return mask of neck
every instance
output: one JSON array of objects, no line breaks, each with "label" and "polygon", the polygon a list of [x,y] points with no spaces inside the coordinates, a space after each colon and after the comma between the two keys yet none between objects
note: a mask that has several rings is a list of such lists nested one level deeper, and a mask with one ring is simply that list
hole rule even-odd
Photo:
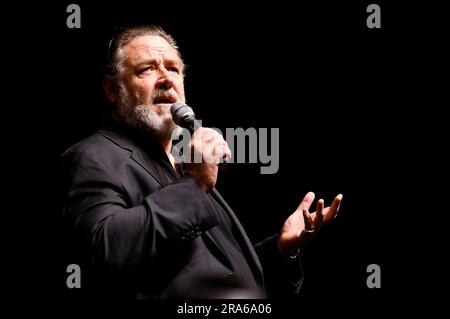
[{"label": "neck", "polygon": [[170,161],[173,168],[176,170],[175,159],[172,154],[172,139],[166,139],[168,140],[164,140],[160,141],[162,146]]},{"label": "neck", "polygon": [[169,157],[169,153],[171,156],[172,144],[172,140],[170,139],[165,140],[167,139],[163,140],[160,141],[160,142],[164,150]]}]

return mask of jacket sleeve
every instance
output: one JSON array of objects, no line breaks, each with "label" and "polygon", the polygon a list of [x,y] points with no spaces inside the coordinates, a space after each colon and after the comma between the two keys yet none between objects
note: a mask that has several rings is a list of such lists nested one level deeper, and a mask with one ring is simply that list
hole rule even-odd
[{"label": "jacket sleeve", "polygon": [[298,294],[303,280],[303,271],[299,255],[293,258],[283,256],[278,249],[278,234],[276,234],[255,245],[255,249],[262,265],[266,290],[268,297],[274,298],[290,296]]},{"label": "jacket sleeve", "polygon": [[69,151],[62,155],[61,166],[61,173],[63,189],[63,209],[64,221],[77,240],[83,243],[83,247],[89,251],[88,256],[93,264],[104,266],[113,270],[134,265],[144,257],[151,261],[157,258],[160,249],[169,242],[181,243],[190,241],[203,232],[217,225],[219,221],[212,208],[207,195],[192,177],[186,176],[167,186],[148,194],[138,206],[130,207],[126,202],[126,197],[124,189],[112,170],[93,154],[79,154],[79,152]]}]

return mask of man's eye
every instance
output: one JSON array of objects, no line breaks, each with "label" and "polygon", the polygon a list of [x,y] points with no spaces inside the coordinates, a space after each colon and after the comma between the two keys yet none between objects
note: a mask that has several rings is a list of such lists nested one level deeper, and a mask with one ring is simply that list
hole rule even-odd
[{"label": "man's eye", "polygon": [[154,71],[156,70],[155,66],[148,66],[144,68],[139,72],[141,73]]},{"label": "man's eye", "polygon": [[169,66],[168,71],[173,72],[179,73],[180,72],[179,68],[175,67],[170,67]]}]

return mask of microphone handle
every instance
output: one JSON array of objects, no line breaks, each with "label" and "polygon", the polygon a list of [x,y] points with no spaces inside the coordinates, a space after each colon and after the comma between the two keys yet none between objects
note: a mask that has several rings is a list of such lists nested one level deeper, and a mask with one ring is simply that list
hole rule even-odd
[{"label": "microphone handle", "polygon": [[187,127],[186,127],[192,135],[198,128],[202,127],[201,123],[195,119],[192,119],[194,120],[186,121]]}]

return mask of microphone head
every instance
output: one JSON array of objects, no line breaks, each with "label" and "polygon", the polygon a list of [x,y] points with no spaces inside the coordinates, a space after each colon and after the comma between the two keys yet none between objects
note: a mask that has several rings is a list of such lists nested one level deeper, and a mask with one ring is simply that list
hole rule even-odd
[{"label": "microphone head", "polygon": [[189,126],[194,122],[195,118],[195,114],[192,109],[184,103],[182,102],[177,102],[173,104],[172,103],[170,110],[172,117],[173,121],[178,125],[185,128]]}]

